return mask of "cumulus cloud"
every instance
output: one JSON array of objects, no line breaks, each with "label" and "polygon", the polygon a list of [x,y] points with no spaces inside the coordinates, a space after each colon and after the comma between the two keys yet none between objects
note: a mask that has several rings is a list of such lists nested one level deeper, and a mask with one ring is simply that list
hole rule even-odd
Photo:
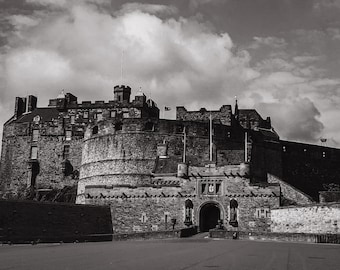
[{"label": "cumulus cloud", "polygon": [[[2,122],[8,119],[14,110],[13,106],[14,96],[37,95],[39,99],[39,106],[46,106],[48,99],[54,98],[62,88],[78,96],[80,100],[108,100],[113,98],[112,90],[113,86],[121,83],[121,59],[124,67],[123,83],[130,85],[135,92],[141,87],[144,92],[158,103],[160,107],[166,106],[184,105],[189,109],[198,109],[204,107],[215,109],[224,104],[231,104],[235,95],[239,97],[240,107],[247,108],[257,107],[264,116],[271,116],[275,127],[283,138],[314,141],[323,133],[323,116],[318,109],[324,105],[326,91],[334,92],[339,85],[337,80],[316,76],[317,72],[313,64],[316,59],[314,54],[296,55],[293,60],[283,56],[287,47],[287,41],[279,37],[255,37],[251,45],[245,50],[238,48],[227,33],[215,33],[209,25],[192,17],[188,18],[180,17],[174,7],[170,6],[132,3],[123,5],[120,10],[101,9],[99,5],[108,5],[110,1],[98,0],[74,1],[61,1],[55,6],[56,1],[42,0],[27,0],[30,4],[44,7],[30,15],[13,15],[8,18],[14,28],[8,39],[6,52],[0,55],[0,105]],[[251,50],[276,51],[252,66]],[[210,1],[196,1],[196,3],[204,4]],[[323,89],[324,93],[319,93],[316,89]]]},{"label": "cumulus cloud", "polygon": [[[201,99],[205,105],[228,103],[228,90],[233,96],[245,82],[258,74],[249,67],[249,55],[246,51],[233,52],[233,42],[227,33],[217,34],[211,31],[208,26],[193,19],[177,18],[162,19],[156,14],[167,12],[174,12],[174,8],[158,5],[147,5],[135,4],[123,5],[122,9],[111,15],[98,10],[94,5],[78,5],[72,4],[64,12],[53,14],[35,12],[32,16],[12,17],[12,22],[17,28],[9,40],[10,52],[2,56],[2,64],[5,68],[7,93],[14,92],[22,95],[33,92],[45,103],[48,98],[52,98],[61,89],[65,88],[77,94],[80,98],[93,99],[93,90],[102,91],[103,98],[112,98],[112,85],[120,83],[120,68],[121,52],[124,51],[124,82],[138,89],[140,85],[148,95],[151,91],[153,97],[160,100],[159,103],[182,104],[189,106],[197,100]],[[30,3],[52,5],[54,1],[40,0],[30,0]]]},{"label": "cumulus cloud", "polygon": [[295,99],[281,99],[280,102],[264,103],[258,103],[259,110],[265,113],[271,114],[272,124],[279,127],[279,134],[285,138],[289,138],[293,140],[302,141],[307,141],[316,142],[320,137],[322,131],[324,127],[319,119],[320,113],[312,101],[307,98],[299,98]]}]

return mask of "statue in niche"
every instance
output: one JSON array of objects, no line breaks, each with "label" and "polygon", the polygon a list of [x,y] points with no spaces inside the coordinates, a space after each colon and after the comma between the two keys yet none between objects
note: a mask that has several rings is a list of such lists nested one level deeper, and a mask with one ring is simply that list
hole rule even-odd
[{"label": "statue in niche", "polygon": [[233,198],[230,202],[230,217],[229,224],[234,227],[238,227],[237,214],[238,202],[234,199]]},{"label": "statue in niche", "polygon": [[193,205],[192,201],[188,199],[188,200],[185,201],[185,219],[184,223],[187,227],[188,226],[192,225],[192,219],[193,209]]}]

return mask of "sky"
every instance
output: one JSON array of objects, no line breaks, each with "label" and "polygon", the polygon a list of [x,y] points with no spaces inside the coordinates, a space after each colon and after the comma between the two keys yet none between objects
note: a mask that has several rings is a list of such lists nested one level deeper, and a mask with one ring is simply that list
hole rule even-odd
[{"label": "sky", "polygon": [[0,126],[13,115],[15,96],[37,95],[39,107],[47,107],[49,99],[55,98],[63,89],[77,96],[79,101],[113,100],[113,86],[120,84],[131,85],[133,96],[140,89],[155,101],[161,109],[167,106],[172,108],[171,112],[161,113],[162,117],[174,118],[176,106],[183,106],[194,111],[204,106],[209,110],[217,110],[224,104],[234,105],[236,95],[240,109],[255,108],[264,118],[271,117],[273,127],[282,139],[315,144],[320,144],[320,138],[327,138],[326,146],[340,148],[340,127],[338,118],[340,110],[340,0],[173,0],[150,1],[94,0],[0,0]]}]

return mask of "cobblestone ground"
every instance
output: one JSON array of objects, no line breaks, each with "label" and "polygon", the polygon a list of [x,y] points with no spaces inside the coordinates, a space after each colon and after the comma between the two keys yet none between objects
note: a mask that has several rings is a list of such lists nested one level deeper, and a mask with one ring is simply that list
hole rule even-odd
[{"label": "cobblestone ground", "polygon": [[340,245],[312,244],[244,241],[238,240],[216,240],[195,238],[193,239],[151,240],[141,241],[107,242],[95,243],[55,244],[40,244],[35,246],[27,245],[0,246],[0,269],[56,269],[60,270],[67,269],[160,269],[236,269],[244,270],[249,269],[253,270],[276,269],[295,269],[299,270],[328,269],[340,270]]}]

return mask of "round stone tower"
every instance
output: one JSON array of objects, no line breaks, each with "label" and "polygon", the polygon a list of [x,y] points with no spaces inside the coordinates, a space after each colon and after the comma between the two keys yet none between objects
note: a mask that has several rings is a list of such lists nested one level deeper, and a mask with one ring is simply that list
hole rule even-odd
[{"label": "round stone tower", "polygon": [[80,171],[80,178],[78,184],[78,194],[77,203],[82,203],[86,185],[104,185],[122,187],[135,187],[149,185],[157,156],[157,145],[162,142],[161,136],[157,133],[147,131],[143,131],[143,123],[140,121],[126,119],[121,123],[122,125],[118,131],[114,122],[104,121],[88,127],[85,133],[82,154],[82,161]]}]

